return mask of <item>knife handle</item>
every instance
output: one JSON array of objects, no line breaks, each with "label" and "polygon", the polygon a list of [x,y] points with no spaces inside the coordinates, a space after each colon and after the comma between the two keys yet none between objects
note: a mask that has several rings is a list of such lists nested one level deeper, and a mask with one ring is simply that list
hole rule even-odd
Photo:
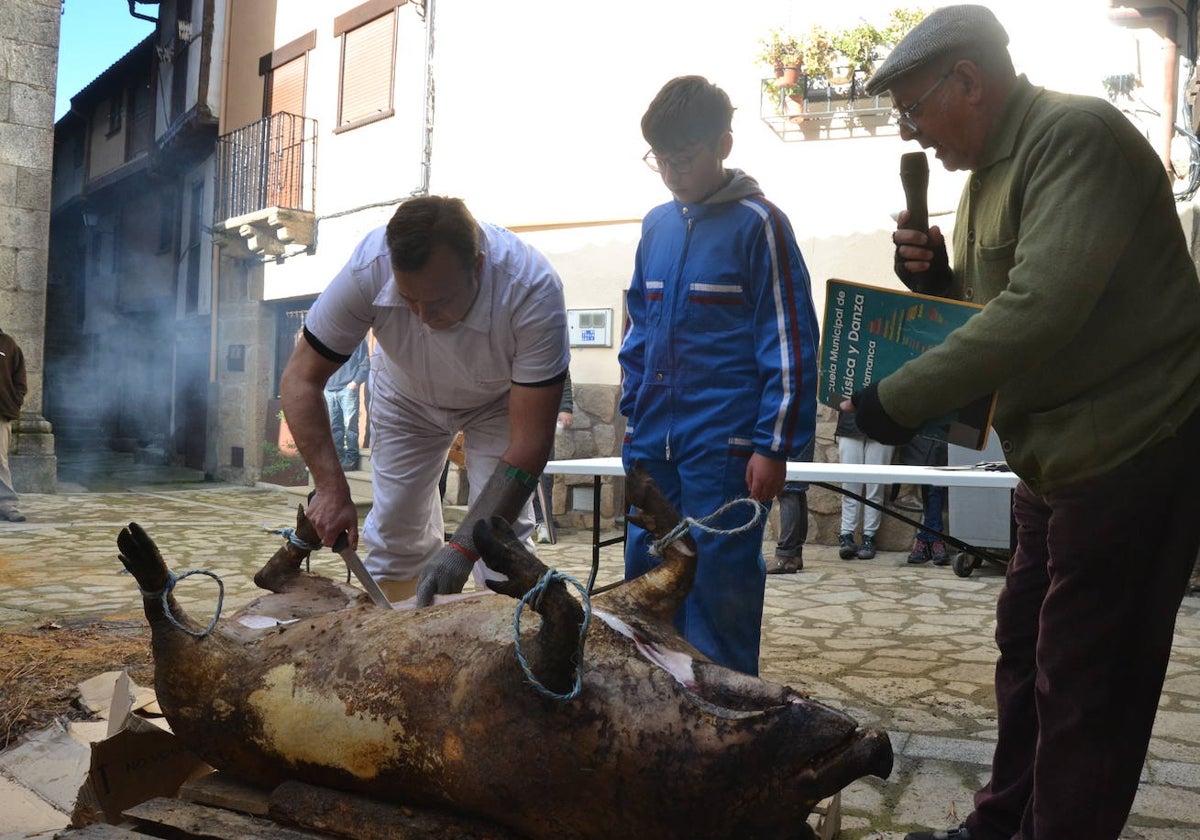
[{"label": "knife handle", "polygon": [[348,547],[348,531],[343,531],[337,537],[332,547],[332,552],[339,553]]}]

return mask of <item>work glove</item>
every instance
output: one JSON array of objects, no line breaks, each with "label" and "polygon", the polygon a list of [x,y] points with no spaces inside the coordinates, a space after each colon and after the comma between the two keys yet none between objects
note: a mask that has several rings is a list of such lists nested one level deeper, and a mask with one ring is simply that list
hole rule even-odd
[{"label": "work glove", "polygon": [[878,383],[873,383],[864,389],[853,394],[851,400],[855,408],[855,421],[860,431],[870,438],[886,445],[898,446],[905,444],[915,436],[918,429],[904,427],[894,421],[886,412],[878,396]]},{"label": "work glove", "polygon": [[461,591],[479,554],[475,546],[473,535],[474,523],[499,515],[511,524],[517,519],[524,505],[537,485],[538,478],[501,460],[448,543],[434,554],[425,565],[418,580],[416,603],[418,607],[431,605],[436,594],[453,594]]},{"label": "work glove", "polygon": [[452,540],[440,549],[426,562],[419,579],[416,595],[418,606],[426,606],[433,603],[435,594],[452,594],[460,592],[463,588],[478,556],[474,551],[456,543]]}]

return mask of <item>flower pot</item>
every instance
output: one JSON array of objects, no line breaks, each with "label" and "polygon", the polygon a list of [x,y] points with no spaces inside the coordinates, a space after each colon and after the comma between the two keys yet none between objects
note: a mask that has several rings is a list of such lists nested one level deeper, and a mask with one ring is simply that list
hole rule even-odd
[{"label": "flower pot", "polygon": [[776,68],[776,85],[779,89],[793,86],[797,84],[799,76],[798,66],[781,66]]}]

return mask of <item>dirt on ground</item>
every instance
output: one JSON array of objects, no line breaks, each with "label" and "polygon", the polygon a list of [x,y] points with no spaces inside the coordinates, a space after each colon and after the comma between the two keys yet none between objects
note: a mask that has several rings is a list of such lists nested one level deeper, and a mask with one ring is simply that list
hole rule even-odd
[{"label": "dirt on ground", "polygon": [[44,728],[55,720],[86,720],[94,717],[79,705],[78,684],[107,671],[125,670],[136,684],[153,687],[153,671],[149,630],[143,621],[102,621],[91,618],[59,622],[48,622],[26,630],[0,631],[0,751],[15,742],[23,732]]}]

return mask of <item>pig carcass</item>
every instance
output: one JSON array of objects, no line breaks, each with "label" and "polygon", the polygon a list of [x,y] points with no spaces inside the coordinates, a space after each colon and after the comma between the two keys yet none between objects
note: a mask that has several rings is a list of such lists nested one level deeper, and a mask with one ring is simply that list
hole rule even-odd
[{"label": "pig carcass", "polygon": [[[741,674],[710,662],[675,632],[671,620],[695,578],[696,553],[689,537],[668,544],[661,564],[638,579],[591,598],[580,671],[580,635],[586,607],[574,589],[555,576],[516,623],[517,600],[543,581],[548,569],[515,538],[506,522],[498,519],[477,525],[475,539],[489,568],[503,578],[488,585],[508,598],[485,593],[417,610],[380,610],[352,586],[300,570],[307,551],[289,540],[254,578],[270,592],[199,637],[203,626],[185,616],[169,591],[174,580],[153,541],[133,522],[117,538],[122,561],[139,582],[152,634],[158,701],[175,733],[202,759],[230,776],[263,787],[296,780],[397,803],[440,808],[484,818],[535,840],[578,838],[794,838],[808,835],[804,821],[816,803],[863,775],[888,776],[893,761],[889,738],[791,688]],[[626,491],[638,511],[632,518],[658,536],[668,533],[679,517],[644,474],[632,471]],[[318,542],[298,510],[299,541]]]}]

